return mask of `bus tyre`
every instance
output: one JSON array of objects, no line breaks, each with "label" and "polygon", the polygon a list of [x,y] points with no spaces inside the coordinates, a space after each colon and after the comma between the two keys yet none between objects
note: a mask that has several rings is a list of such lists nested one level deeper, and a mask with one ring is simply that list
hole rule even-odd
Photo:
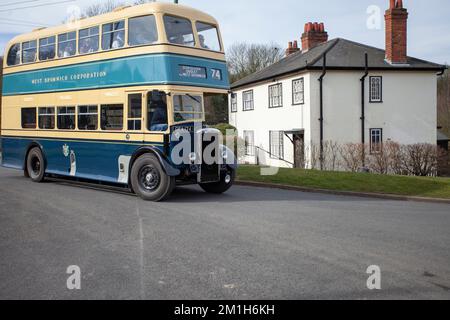
[{"label": "bus tyre", "polygon": [[45,172],[45,164],[43,156],[41,151],[40,148],[36,147],[29,151],[27,158],[27,173],[31,180],[35,182],[41,182],[44,180]]},{"label": "bus tyre", "polygon": [[144,154],[137,159],[134,163],[131,172],[131,185],[134,192],[144,200],[157,202],[165,200],[172,192],[175,186],[175,177],[168,176],[164,171],[158,159],[153,154]]},{"label": "bus tyre", "polygon": [[210,183],[200,184],[200,186],[203,190],[207,192],[207,193],[220,194],[224,193],[230,189],[234,182],[235,178],[235,170],[231,170],[224,172],[221,174],[221,178],[219,182],[214,183]]}]

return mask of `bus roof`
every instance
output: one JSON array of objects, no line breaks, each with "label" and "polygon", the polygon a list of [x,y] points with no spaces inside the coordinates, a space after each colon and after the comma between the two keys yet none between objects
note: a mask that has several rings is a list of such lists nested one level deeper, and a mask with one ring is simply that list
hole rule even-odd
[{"label": "bus roof", "polygon": [[118,8],[112,12],[88,18],[84,18],[61,25],[53,27],[43,28],[37,29],[32,32],[20,35],[15,37],[9,41],[4,50],[8,50],[13,44],[50,36],[77,30],[129,17],[157,13],[166,13],[191,19],[195,21],[200,21],[216,25],[218,24],[216,19],[209,15],[196,9],[186,6],[177,4],[157,2],[139,5],[122,7]]}]

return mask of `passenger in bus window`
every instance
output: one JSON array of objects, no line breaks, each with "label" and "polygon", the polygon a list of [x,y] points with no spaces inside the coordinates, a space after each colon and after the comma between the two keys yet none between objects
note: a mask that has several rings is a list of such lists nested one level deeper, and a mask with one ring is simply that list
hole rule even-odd
[{"label": "passenger in bus window", "polygon": [[119,33],[115,34],[114,35],[112,46],[112,49],[116,49],[120,48],[124,46],[124,41],[123,36]]},{"label": "passenger in bus window", "polygon": [[203,35],[199,35],[200,46],[205,49],[209,49],[209,48],[205,43],[205,37]]},{"label": "passenger in bus window", "polygon": [[74,49],[72,45],[73,44],[69,42],[66,46],[63,53],[62,52],[62,57],[64,58],[69,57],[73,55],[74,55]]}]

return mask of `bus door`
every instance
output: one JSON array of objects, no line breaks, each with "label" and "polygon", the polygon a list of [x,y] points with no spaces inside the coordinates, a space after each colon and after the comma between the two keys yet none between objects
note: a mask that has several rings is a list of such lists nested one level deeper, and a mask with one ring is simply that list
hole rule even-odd
[{"label": "bus door", "polygon": [[144,110],[146,98],[146,92],[132,92],[128,93],[127,106],[127,140],[135,142],[144,143],[144,129],[145,119],[143,110]]}]

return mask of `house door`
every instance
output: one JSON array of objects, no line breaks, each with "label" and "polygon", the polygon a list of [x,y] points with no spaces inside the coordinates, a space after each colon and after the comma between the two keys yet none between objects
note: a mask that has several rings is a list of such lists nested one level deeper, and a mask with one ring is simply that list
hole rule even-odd
[{"label": "house door", "polygon": [[294,149],[294,167],[304,169],[305,167],[305,162],[304,141],[304,134],[295,134],[293,135]]}]

